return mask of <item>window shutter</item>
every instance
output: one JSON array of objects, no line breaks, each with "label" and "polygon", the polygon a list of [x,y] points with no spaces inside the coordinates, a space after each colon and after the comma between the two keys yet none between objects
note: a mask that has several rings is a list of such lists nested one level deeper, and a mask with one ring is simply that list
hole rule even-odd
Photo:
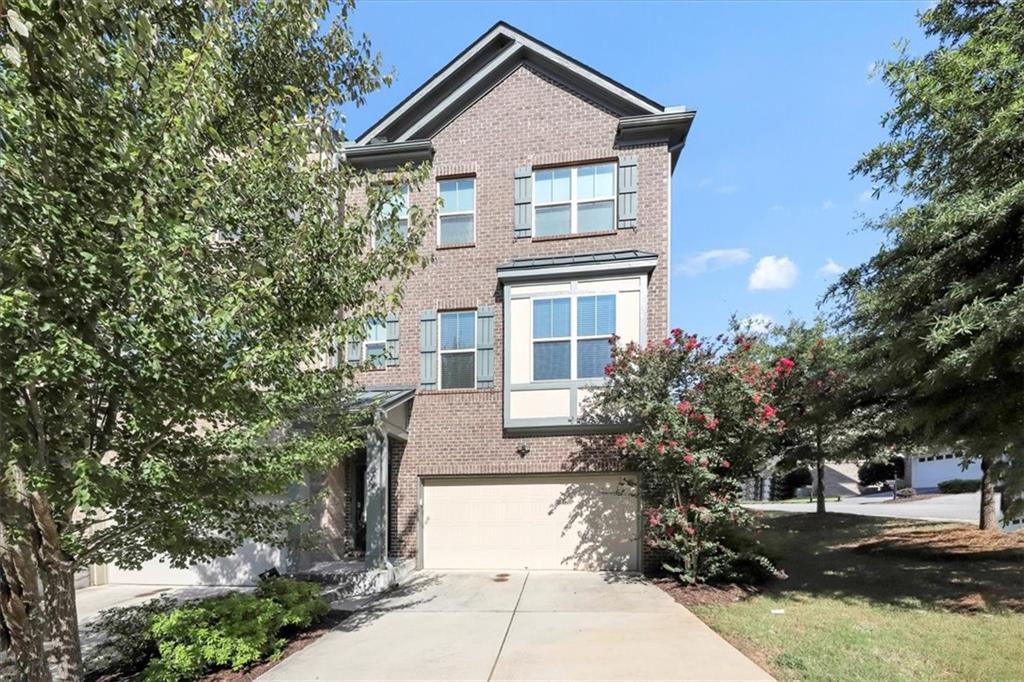
[{"label": "window shutter", "polygon": [[477,388],[490,388],[494,386],[494,305],[484,305],[479,307],[477,311],[476,358],[476,380]]},{"label": "window shutter", "polygon": [[362,361],[362,345],[360,340],[348,340],[346,344],[346,363],[356,364]]},{"label": "window shutter", "polygon": [[620,157],[618,169],[618,218],[617,223],[619,229],[635,229],[637,217],[637,183],[638,157],[634,155]]},{"label": "window shutter", "polygon": [[437,389],[437,314],[435,310],[429,310],[421,313],[420,320],[420,347],[421,389]]},{"label": "window shutter", "polygon": [[514,206],[515,210],[514,221],[514,237],[519,238],[531,237],[532,232],[532,166],[520,166],[515,169],[514,180]]},{"label": "window shutter", "polygon": [[399,317],[397,313],[392,313],[387,316],[386,321],[386,351],[387,355],[386,366],[399,366]]}]

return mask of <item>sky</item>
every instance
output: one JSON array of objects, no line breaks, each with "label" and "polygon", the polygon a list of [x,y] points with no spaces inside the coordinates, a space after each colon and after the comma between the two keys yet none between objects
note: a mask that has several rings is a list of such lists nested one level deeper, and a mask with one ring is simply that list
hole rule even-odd
[{"label": "sky", "polygon": [[696,2],[372,2],[362,1],[351,18],[356,31],[366,33],[396,77],[391,88],[370,95],[364,108],[347,110],[346,135],[357,136],[499,20],[507,22],[664,105],[683,105],[698,112],[673,177],[670,326],[709,336],[726,330],[731,315],[757,323],[815,317],[819,299],[838,273],[869,258],[878,249],[880,234],[862,228],[865,218],[877,215],[892,198],[872,199],[870,180],[849,175],[860,155],[885,138],[879,119],[891,104],[891,96],[882,82],[869,77],[874,62],[895,56],[894,42],[908,38],[912,54],[922,52],[928,44],[915,19],[925,2]]}]

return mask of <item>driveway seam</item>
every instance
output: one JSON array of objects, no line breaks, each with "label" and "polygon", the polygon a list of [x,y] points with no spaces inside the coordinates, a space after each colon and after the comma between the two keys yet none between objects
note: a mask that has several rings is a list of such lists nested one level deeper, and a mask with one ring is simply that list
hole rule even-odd
[{"label": "driveway seam", "polygon": [[491,682],[498,663],[502,654],[503,650],[505,644],[524,592],[531,572],[527,571],[521,589],[514,606],[500,646],[486,681]]}]

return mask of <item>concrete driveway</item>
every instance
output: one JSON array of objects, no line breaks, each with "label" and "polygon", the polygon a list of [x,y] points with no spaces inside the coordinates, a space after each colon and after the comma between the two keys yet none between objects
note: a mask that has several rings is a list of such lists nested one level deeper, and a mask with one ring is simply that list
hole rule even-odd
[{"label": "concrete driveway", "polygon": [[637,576],[562,572],[468,573],[420,573],[404,587],[379,599],[306,648],[288,658],[259,679],[263,682],[288,680],[768,680],[772,678],[657,587]]}]

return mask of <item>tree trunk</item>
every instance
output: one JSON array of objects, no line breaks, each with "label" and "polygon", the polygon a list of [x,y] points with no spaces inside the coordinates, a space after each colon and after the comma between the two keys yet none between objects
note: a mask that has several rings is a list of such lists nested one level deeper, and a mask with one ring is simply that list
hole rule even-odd
[{"label": "tree trunk", "polygon": [[817,504],[816,509],[816,514],[826,514],[825,501],[825,486],[824,482],[825,470],[825,460],[820,456],[816,462],[816,500]]},{"label": "tree trunk", "polygon": [[982,530],[996,530],[998,526],[998,514],[996,506],[995,493],[995,481],[991,473],[991,459],[983,456],[981,464],[982,472],[980,514],[979,528]]},{"label": "tree trunk", "polygon": [[9,647],[8,651],[13,665],[26,679],[33,682],[51,680],[45,653],[46,624],[39,580],[34,558],[26,542],[19,542],[10,538],[10,529],[3,527],[0,531],[0,569],[4,578],[0,585],[0,621]]}]

